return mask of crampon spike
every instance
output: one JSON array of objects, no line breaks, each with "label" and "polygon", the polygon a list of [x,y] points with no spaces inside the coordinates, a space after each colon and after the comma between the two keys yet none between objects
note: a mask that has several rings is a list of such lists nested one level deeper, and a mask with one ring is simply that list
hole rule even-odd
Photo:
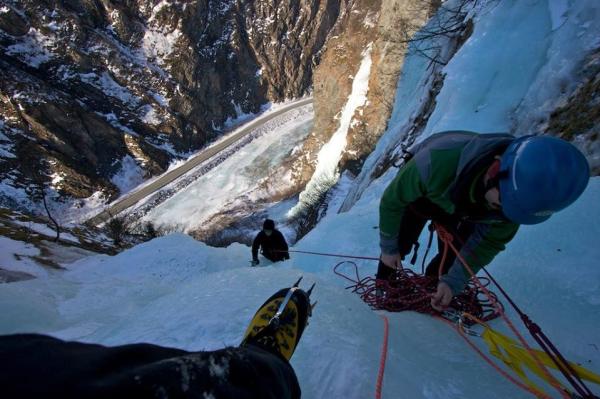
[{"label": "crampon spike", "polygon": [[299,284],[303,278],[303,276],[300,276],[300,277],[292,287],[298,287],[299,285]]},{"label": "crampon spike", "polygon": [[309,298],[311,294],[314,287],[315,287],[316,283],[317,282],[313,283],[311,287],[306,291],[307,296],[309,296]]}]

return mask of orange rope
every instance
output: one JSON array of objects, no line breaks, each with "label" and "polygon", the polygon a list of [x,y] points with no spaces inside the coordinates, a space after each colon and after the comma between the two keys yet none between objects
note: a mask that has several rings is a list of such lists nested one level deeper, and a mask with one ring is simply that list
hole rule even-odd
[{"label": "orange rope", "polygon": [[[541,399],[552,399],[544,393],[533,389],[526,385],[509,374],[498,366],[486,355],[471,341],[460,327],[461,326],[456,326],[456,329],[460,336],[470,345],[472,349],[492,367],[499,373],[508,380],[523,390],[528,392]],[[443,318],[438,316],[433,316],[436,318],[444,322],[454,328],[454,323],[451,322]]]},{"label": "orange rope", "polygon": [[456,256],[468,271],[478,287],[489,299],[497,311],[517,337],[525,349],[527,350],[543,372],[550,383],[561,395],[564,399],[570,399],[570,396],[566,393],[564,389],[552,374],[546,368],[513,324],[508,318],[496,301],[484,285],[478,279],[472,269],[464,258],[452,243],[453,237],[450,233],[448,233],[441,225],[437,224],[435,226],[438,233],[438,236],[443,243],[445,247],[448,246],[452,249]]},{"label": "orange rope", "polygon": [[383,380],[387,355],[388,340],[389,330],[389,322],[387,316],[381,315],[384,322],[384,335],[382,348],[380,362],[380,366],[378,375],[377,379],[375,395],[376,399],[381,399]]}]

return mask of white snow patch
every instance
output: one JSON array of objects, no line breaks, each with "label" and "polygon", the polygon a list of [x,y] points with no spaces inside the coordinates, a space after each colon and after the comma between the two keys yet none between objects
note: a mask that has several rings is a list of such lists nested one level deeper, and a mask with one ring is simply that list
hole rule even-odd
[{"label": "white snow patch", "polygon": [[178,28],[166,33],[164,30],[152,29],[147,29],[145,32],[142,45],[143,54],[150,59],[156,59],[159,65],[165,65],[165,58],[173,52],[174,48],[182,34],[182,32]]},{"label": "white snow patch", "polygon": [[[40,234],[50,237],[56,237],[56,231],[48,226],[47,225],[33,222],[26,222],[17,220],[13,220],[13,223],[27,228]],[[69,241],[76,243],[79,243],[79,239],[71,234],[64,232],[60,232],[60,238]]]},{"label": "white snow patch", "polygon": [[62,65],[58,68],[57,73],[57,75],[61,75],[61,80],[69,80],[74,78],[78,76],[78,74],[71,70],[70,66],[66,65]]},{"label": "white snow patch", "polygon": [[165,96],[166,95],[160,94],[152,91],[149,93],[160,106],[164,107],[168,107],[170,100],[171,99]]},{"label": "white snow patch", "polygon": [[111,178],[111,182],[119,188],[121,195],[129,192],[144,182],[144,171],[138,164],[134,158],[127,154],[121,161],[121,169]]},{"label": "white snow patch", "polygon": [[187,159],[178,159],[171,161],[167,169],[167,172],[171,170],[177,169],[177,168],[181,166],[187,162]]},{"label": "white snow patch", "polygon": [[16,155],[12,152],[13,148],[12,145],[8,144],[0,144],[0,157],[5,158],[16,158]]},{"label": "white snow patch", "polygon": [[13,185],[14,182],[9,179],[2,179],[0,182],[0,203],[8,202],[11,207],[14,205],[19,206],[30,207],[32,204],[26,193],[24,188],[18,188]]},{"label": "white snow patch", "polygon": [[151,22],[156,18],[156,16],[162,9],[171,5],[169,1],[165,0],[161,0],[159,3],[154,6],[151,12],[151,15],[148,21]]},{"label": "white snow patch", "polygon": [[14,147],[11,141],[2,131],[6,127],[4,121],[0,120],[0,157],[7,158],[16,158],[13,152]]},{"label": "white snow patch", "polygon": [[195,153],[191,151],[186,153],[177,151],[173,145],[169,140],[168,136],[164,134],[160,134],[157,138],[152,137],[147,137],[145,140],[146,142],[156,148],[167,152],[173,156],[178,158],[180,157],[189,158]]},{"label": "white snow patch", "polygon": [[153,125],[155,126],[160,125],[161,121],[160,122],[159,116],[155,109],[150,105],[147,105],[141,108],[142,115],[141,120],[147,124]]},{"label": "white snow patch", "polygon": [[238,124],[256,117],[256,114],[243,112],[241,106],[237,104],[231,99],[231,103],[234,107],[236,114],[235,118],[228,117],[224,123],[224,127],[228,129]]},{"label": "white snow patch", "polygon": [[103,114],[99,112],[95,113],[103,117],[114,127],[120,130],[126,134],[128,134],[134,136],[139,136],[137,133],[128,127],[121,124],[117,116],[113,113],[107,114]]},{"label": "white snow patch", "polygon": [[99,89],[109,96],[118,99],[126,105],[133,106],[139,103],[139,99],[132,94],[128,89],[115,82],[108,72],[104,72],[99,76],[95,73],[78,74],[81,81],[91,85]]},{"label": "white snow patch", "polygon": [[51,178],[51,183],[53,187],[58,187],[59,185],[64,179],[66,175],[64,173],[60,172],[58,173],[54,173],[50,176]]},{"label": "white snow patch", "polygon": [[107,203],[105,195],[102,191],[97,191],[87,198],[74,201],[69,208],[62,210],[62,218],[66,223],[73,224],[78,224],[83,222],[99,212]]},{"label": "white snow patch", "polygon": [[13,240],[4,236],[0,236],[0,248],[3,248],[0,252],[0,268],[7,270],[23,272],[36,276],[44,276],[48,273],[40,267],[31,257],[40,255],[40,251],[34,245],[20,241]]},{"label": "white snow patch", "polygon": [[46,27],[54,32],[60,29],[60,28],[59,24],[55,21],[52,21],[46,25]]},{"label": "white snow patch", "polygon": [[376,13],[368,13],[365,17],[363,23],[364,26],[368,28],[373,28],[376,26],[378,18],[378,14]]},{"label": "white snow patch", "polygon": [[45,35],[35,28],[30,28],[29,32],[25,35],[19,38],[19,43],[17,43],[7,47],[6,54],[16,56],[34,68],[39,68],[40,65],[52,59],[52,50],[55,44],[55,38]]}]

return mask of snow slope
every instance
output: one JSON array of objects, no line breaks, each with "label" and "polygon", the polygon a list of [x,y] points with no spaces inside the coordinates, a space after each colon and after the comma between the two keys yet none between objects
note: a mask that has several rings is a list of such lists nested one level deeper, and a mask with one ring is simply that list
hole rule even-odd
[{"label": "snow slope", "polygon": [[[355,296],[344,289],[347,283],[331,272],[338,259],[292,253],[292,260],[272,265],[263,259],[259,268],[249,268],[250,249],[237,243],[225,249],[210,247],[178,234],[152,240],[113,257],[98,256],[70,264],[69,271],[18,283],[0,284],[0,333],[41,332],[64,338],[111,345],[138,342],[148,342],[191,350],[213,349],[238,344],[255,309],[276,290],[304,275],[304,286],[317,282],[313,296],[318,302],[314,315],[292,360],[305,398],[373,398],[383,331],[382,319]],[[555,85],[551,61],[540,61],[566,37],[581,29],[587,39],[600,30],[597,23],[578,25],[584,19],[599,13],[596,1],[555,1],[501,1],[478,14],[471,43],[490,46],[485,37],[495,36],[494,44],[503,39],[502,51],[489,51],[486,56],[501,58],[487,60],[465,77],[468,58],[476,51],[465,46],[445,68],[449,80],[440,93],[438,108],[431,118],[426,133],[449,128],[469,128],[492,132],[512,126],[512,119],[527,106],[537,110],[541,105],[532,92],[546,78],[548,91]],[[600,374],[600,248],[596,242],[600,232],[600,178],[593,178],[583,196],[573,205],[539,226],[524,226],[506,250],[488,268],[527,314],[535,320],[568,358]],[[487,366],[452,329],[428,316],[407,312],[390,315],[390,340],[383,389],[383,398],[529,398]],[[293,250],[378,256],[378,202],[383,191],[396,172],[392,169],[370,184],[347,213],[330,212]],[[424,71],[418,68],[420,61],[409,57],[388,131],[365,166],[373,165],[386,147],[399,139],[401,127],[418,104]],[[511,73],[502,74],[502,83],[480,91],[480,82],[495,82],[492,76],[511,67],[502,63],[502,53],[511,47],[530,45],[520,34],[502,35],[509,29],[538,30],[547,51],[539,50],[535,59],[522,61],[528,69],[535,60],[537,66],[528,73],[529,79],[510,79]],[[569,57],[559,63],[572,74],[580,56],[569,48]],[[376,263],[371,261],[357,261],[361,275],[374,274]],[[328,209],[337,209],[344,196],[336,197]],[[476,93],[480,96],[476,102],[462,102]],[[493,327],[505,332],[502,322],[493,321]],[[600,387],[590,385],[598,396]],[[583,50],[583,43],[571,43]],[[473,118],[476,109],[482,116]],[[495,100],[503,92],[503,101]]]},{"label": "snow slope", "polygon": [[[184,235],[178,234],[152,240],[113,257],[99,256],[76,262],[67,273],[23,282],[0,285],[0,333],[41,331],[62,338],[113,345],[135,342],[147,342],[193,350],[214,349],[238,343],[252,314],[265,298],[279,288],[290,284],[300,275],[304,275],[304,286],[317,281],[314,297],[318,305],[292,362],[306,398],[342,397],[363,398],[373,396],[384,323],[356,296],[343,289],[346,283],[331,272],[336,259],[310,255],[292,254],[292,261],[256,268],[248,268],[250,249],[237,243],[224,249],[210,248]],[[600,179],[595,178],[583,197],[572,207],[556,215],[543,225],[523,228],[506,253],[501,254],[490,270],[531,317],[538,322],[568,358],[600,372],[600,351],[593,349],[600,344],[600,270],[596,267],[600,254],[595,238],[600,234],[600,208],[597,199],[600,195]],[[390,342],[383,397],[438,398],[523,398],[527,396],[506,382],[474,354],[453,330],[427,316],[407,312],[390,315]],[[377,202],[383,186],[375,186],[350,212],[329,216],[293,249],[377,256]],[[374,273],[375,262],[359,261],[361,274]],[[503,331],[502,322],[495,321],[493,326]]]}]

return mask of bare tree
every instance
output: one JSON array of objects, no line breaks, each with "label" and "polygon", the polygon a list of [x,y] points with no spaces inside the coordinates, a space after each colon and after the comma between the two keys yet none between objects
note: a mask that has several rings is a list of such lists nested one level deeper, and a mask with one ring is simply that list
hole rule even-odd
[{"label": "bare tree", "polygon": [[122,246],[124,237],[127,233],[127,227],[124,218],[120,217],[115,217],[110,219],[106,226],[108,230],[107,235],[112,239],[115,246]]},{"label": "bare tree", "polygon": [[145,235],[147,239],[153,239],[157,237],[159,235],[153,223],[151,222],[147,222],[144,226],[144,235]]},{"label": "bare tree", "polygon": [[42,193],[42,201],[48,217],[50,221],[51,221],[55,228],[56,236],[54,240],[54,242],[58,242],[60,238],[61,227],[60,225],[52,215],[49,209],[48,204],[46,198],[46,194],[45,187],[42,185],[41,189]]},{"label": "bare tree", "polygon": [[41,201],[44,207],[47,216],[54,227],[56,235],[53,242],[56,242],[60,239],[61,227],[57,220],[53,217],[47,200],[46,185],[45,180],[47,180],[48,173],[47,163],[43,160],[38,161],[40,162],[34,163],[38,166],[33,166],[29,173],[33,181],[33,188],[32,199],[35,201]]},{"label": "bare tree", "polygon": [[416,15],[425,11],[429,13],[430,17],[429,21],[424,27],[420,28],[413,23],[414,19],[406,17],[399,19],[397,23],[401,25],[400,36],[389,40],[400,42],[408,45],[408,51],[413,52],[428,59],[433,63],[445,65],[447,61],[442,58],[443,43],[440,39],[444,38],[453,39],[464,35],[465,30],[472,30],[472,23],[468,16],[470,11],[484,3],[494,0],[462,0],[451,5],[437,1],[423,2],[420,8],[407,11],[409,15],[413,14]]},{"label": "bare tree", "polygon": [[[23,160],[23,169],[32,179],[34,184],[33,201],[41,199],[48,218],[55,228],[56,236],[54,240],[56,243],[60,238],[61,226],[53,216],[49,208],[46,196],[46,182],[49,168],[47,163],[43,158],[38,159],[33,158],[28,160]],[[31,125],[27,119],[21,112],[20,108],[10,96],[3,96],[3,100],[6,100],[23,124],[30,129],[32,129]]]}]

